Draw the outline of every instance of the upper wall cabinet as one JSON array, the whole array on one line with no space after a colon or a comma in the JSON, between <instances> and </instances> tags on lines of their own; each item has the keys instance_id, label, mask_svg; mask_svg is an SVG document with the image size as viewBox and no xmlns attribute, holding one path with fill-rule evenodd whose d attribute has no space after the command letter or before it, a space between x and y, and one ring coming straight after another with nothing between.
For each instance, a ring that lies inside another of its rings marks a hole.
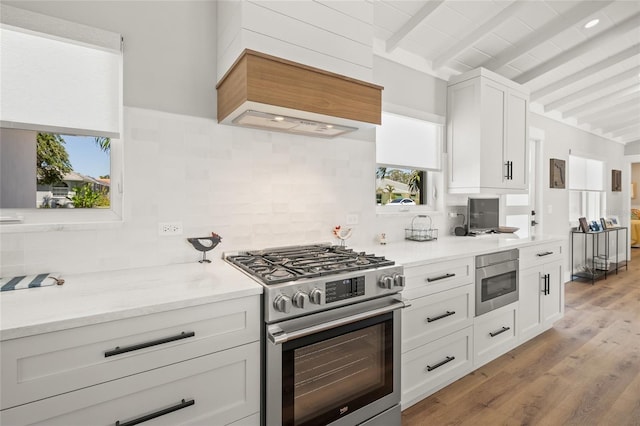
<instances>
[{"instance_id":1,"label":"upper wall cabinet","mask_svg":"<svg viewBox=\"0 0 640 426\"><path fill-rule=\"evenodd\" d=\"M485 69L480 68L451 79L448 86L447 138L449 158L449 193L510 193L527 191L527 157L529 94L526 88Z\"/></svg>"}]
</instances>

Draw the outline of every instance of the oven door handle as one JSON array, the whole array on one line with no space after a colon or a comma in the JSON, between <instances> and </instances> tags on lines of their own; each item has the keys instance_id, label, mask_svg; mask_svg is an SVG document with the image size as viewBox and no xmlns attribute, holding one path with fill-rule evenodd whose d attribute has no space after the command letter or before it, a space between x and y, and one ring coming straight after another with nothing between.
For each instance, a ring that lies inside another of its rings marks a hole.
<instances>
[{"instance_id":1,"label":"oven door handle","mask_svg":"<svg viewBox=\"0 0 640 426\"><path fill-rule=\"evenodd\" d=\"M268 339L274 344L278 345L286 342L327 330L373 317L387 313L392 311L410 306L410 304L406 299L396 301L390 305L330 321L324 323L301 329L287 332L278 327L271 327L267 332Z\"/></svg>"}]
</instances>

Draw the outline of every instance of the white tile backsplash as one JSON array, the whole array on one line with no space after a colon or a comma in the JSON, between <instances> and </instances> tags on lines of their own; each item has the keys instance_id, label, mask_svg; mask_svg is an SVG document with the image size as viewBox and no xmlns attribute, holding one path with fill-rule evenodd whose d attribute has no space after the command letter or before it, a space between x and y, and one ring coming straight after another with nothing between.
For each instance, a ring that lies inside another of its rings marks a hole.
<instances>
[{"instance_id":1,"label":"white tile backsplash","mask_svg":"<svg viewBox=\"0 0 640 426\"><path fill-rule=\"evenodd\" d=\"M213 120L134 108L125 108L124 125L124 213L125 219L122 226L86 230L4 234L0 243L2 258L0 274L4 276L54 271L68 273L108 270L189 262L199 259L200 254L184 241L189 236L204 236L213 231L223 236L222 243L208 256L219 256L224 251L305 243L335 241L331 232L335 225L345 225L347 213L359 214L359 224L355 226L351 244L366 245L373 243L380 232L386 232L389 241L404 239L404 230L411 222L412 215L375 215L374 193L375 147L373 142L345 138L320 139L219 125ZM183 222L184 235L179 236L158 236L157 222ZM434 223L445 222L441 215L434 217Z\"/></svg>"}]
</instances>

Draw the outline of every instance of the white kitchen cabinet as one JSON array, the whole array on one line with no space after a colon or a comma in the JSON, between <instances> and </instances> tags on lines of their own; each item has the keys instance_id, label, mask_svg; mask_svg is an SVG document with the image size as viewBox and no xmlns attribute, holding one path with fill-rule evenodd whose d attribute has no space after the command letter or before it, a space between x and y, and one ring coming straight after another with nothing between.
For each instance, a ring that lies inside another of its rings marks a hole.
<instances>
[{"instance_id":1,"label":"white kitchen cabinet","mask_svg":"<svg viewBox=\"0 0 640 426\"><path fill-rule=\"evenodd\" d=\"M517 336L518 318L518 301L514 303L504 306L484 314L476 318L474 324L474 367L477 368L496 358L514 348L518 342Z\"/></svg>"},{"instance_id":2,"label":"white kitchen cabinet","mask_svg":"<svg viewBox=\"0 0 640 426\"><path fill-rule=\"evenodd\" d=\"M162 411L175 410L146 421L147 425L225 425L246 417L247 413L259 412L259 374L260 345L258 341L248 344L130 376L23 405L2 411L2 425L46 425L50 426L119 424L124 425L147 416L152 417Z\"/></svg>"},{"instance_id":3,"label":"white kitchen cabinet","mask_svg":"<svg viewBox=\"0 0 640 426\"><path fill-rule=\"evenodd\" d=\"M475 265L475 261L473 257L460 257L462 258L446 261L437 262L427 265L409 267L405 268L404 273L406 280L406 284L402 294L409 299L413 299L427 295L437 293L474 282Z\"/></svg>"},{"instance_id":4,"label":"white kitchen cabinet","mask_svg":"<svg viewBox=\"0 0 640 426\"><path fill-rule=\"evenodd\" d=\"M428 265L409 267L405 268L406 285L403 296L411 299L411 306L402 311L402 383L401 404L404 409L470 372L473 366L473 326L475 293L473 271L473 257L437 262Z\"/></svg>"},{"instance_id":5,"label":"white kitchen cabinet","mask_svg":"<svg viewBox=\"0 0 640 426\"><path fill-rule=\"evenodd\" d=\"M480 68L450 79L448 90L447 139L449 159L449 174L448 185L450 193L510 193L527 191L528 162L527 157L529 94L526 88L485 69Z\"/></svg>"},{"instance_id":6,"label":"white kitchen cabinet","mask_svg":"<svg viewBox=\"0 0 640 426\"><path fill-rule=\"evenodd\" d=\"M460 378L471 371L473 366L473 327L469 326L453 333L403 354L402 359L402 408L405 409L438 390Z\"/></svg>"},{"instance_id":7,"label":"white kitchen cabinet","mask_svg":"<svg viewBox=\"0 0 640 426\"><path fill-rule=\"evenodd\" d=\"M156 418L149 424L225 424L237 421L259 412L259 378L260 296L252 296L167 311L8 340L0 342L2 355L1 402L0 423L13 425L36 424L104 424L129 421L194 399L196 403Z\"/></svg>"},{"instance_id":8,"label":"white kitchen cabinet","mask_svg":"<svg viewBox=\"0 0 640 426\"><path fill-rule=\"evenodd\" d=\"M562 244L556 243L530 247L520 250L520 255L525 267L520 269L519 281L520 289L519 312L520 327L519 332L519 342L524 342L549 329L554 322L562 318L564 314L564 290L562 256Z\"/></svg>"},{"instance_id":9,"label":"white kitchen cabinet","mask_svg":"<svg viewBox=\"0 0 640 426\"><path fill-rule=\"evenodd\" d=\"M403 353L429 342L447 335L455 331L473 324L474 312L474 284L470 284L439 293L411 300L411 306L403 310L402 327L402 349Z\"/></svg>"}]
</instances>

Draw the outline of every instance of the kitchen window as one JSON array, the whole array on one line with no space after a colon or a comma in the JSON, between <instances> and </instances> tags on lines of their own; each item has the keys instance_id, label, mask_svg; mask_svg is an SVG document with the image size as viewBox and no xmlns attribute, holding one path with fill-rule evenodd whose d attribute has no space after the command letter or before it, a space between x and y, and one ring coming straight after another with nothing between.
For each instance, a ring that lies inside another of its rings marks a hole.
<instances>
[{"instance_id":1,"label":"kitchen window","mask_svg":"<svg viewBox=\"0 0 640 426\"><path fill-rule=\"evenodd\" d=\"M122 37L118 34L1 4L0 48L0 128L1 177L0 223L21 223L19 233L28 224L63 224L120 221L122 208L122 152L120 136L122 119L123 71ZM42 163L37 165L37 141L44 134L57 138L86 137L90 140L109 140L109 170L96 176L77 177L77 170L67 170L63 179L42 179ZM84 187L83 191L105 190L107 183L105 179L109 179L110 201L100 209L50 209L69 205L68 198L79 195L78 185ZM48 201L38 198L37 192L48 192ZM3 227L1 232L12 232L12 227Z\"/></svg>"},{"instance_id":2,"label":"kitchen window","mask_svg":"<svg viewBox=\"0 0 640 426\"><path fill-rule=\"evenodd\" d=\"M444 119L435 122L383 111L381 125L376 130L376 152L375 189L376 205L380 206L378 213L384 210L403 211L415 210L419 206L425 206L431 210L435 209L435 202L437 194L437 182L442 180L437 178L441 173L441 159Z\"/></svg>"}]
</instances>

